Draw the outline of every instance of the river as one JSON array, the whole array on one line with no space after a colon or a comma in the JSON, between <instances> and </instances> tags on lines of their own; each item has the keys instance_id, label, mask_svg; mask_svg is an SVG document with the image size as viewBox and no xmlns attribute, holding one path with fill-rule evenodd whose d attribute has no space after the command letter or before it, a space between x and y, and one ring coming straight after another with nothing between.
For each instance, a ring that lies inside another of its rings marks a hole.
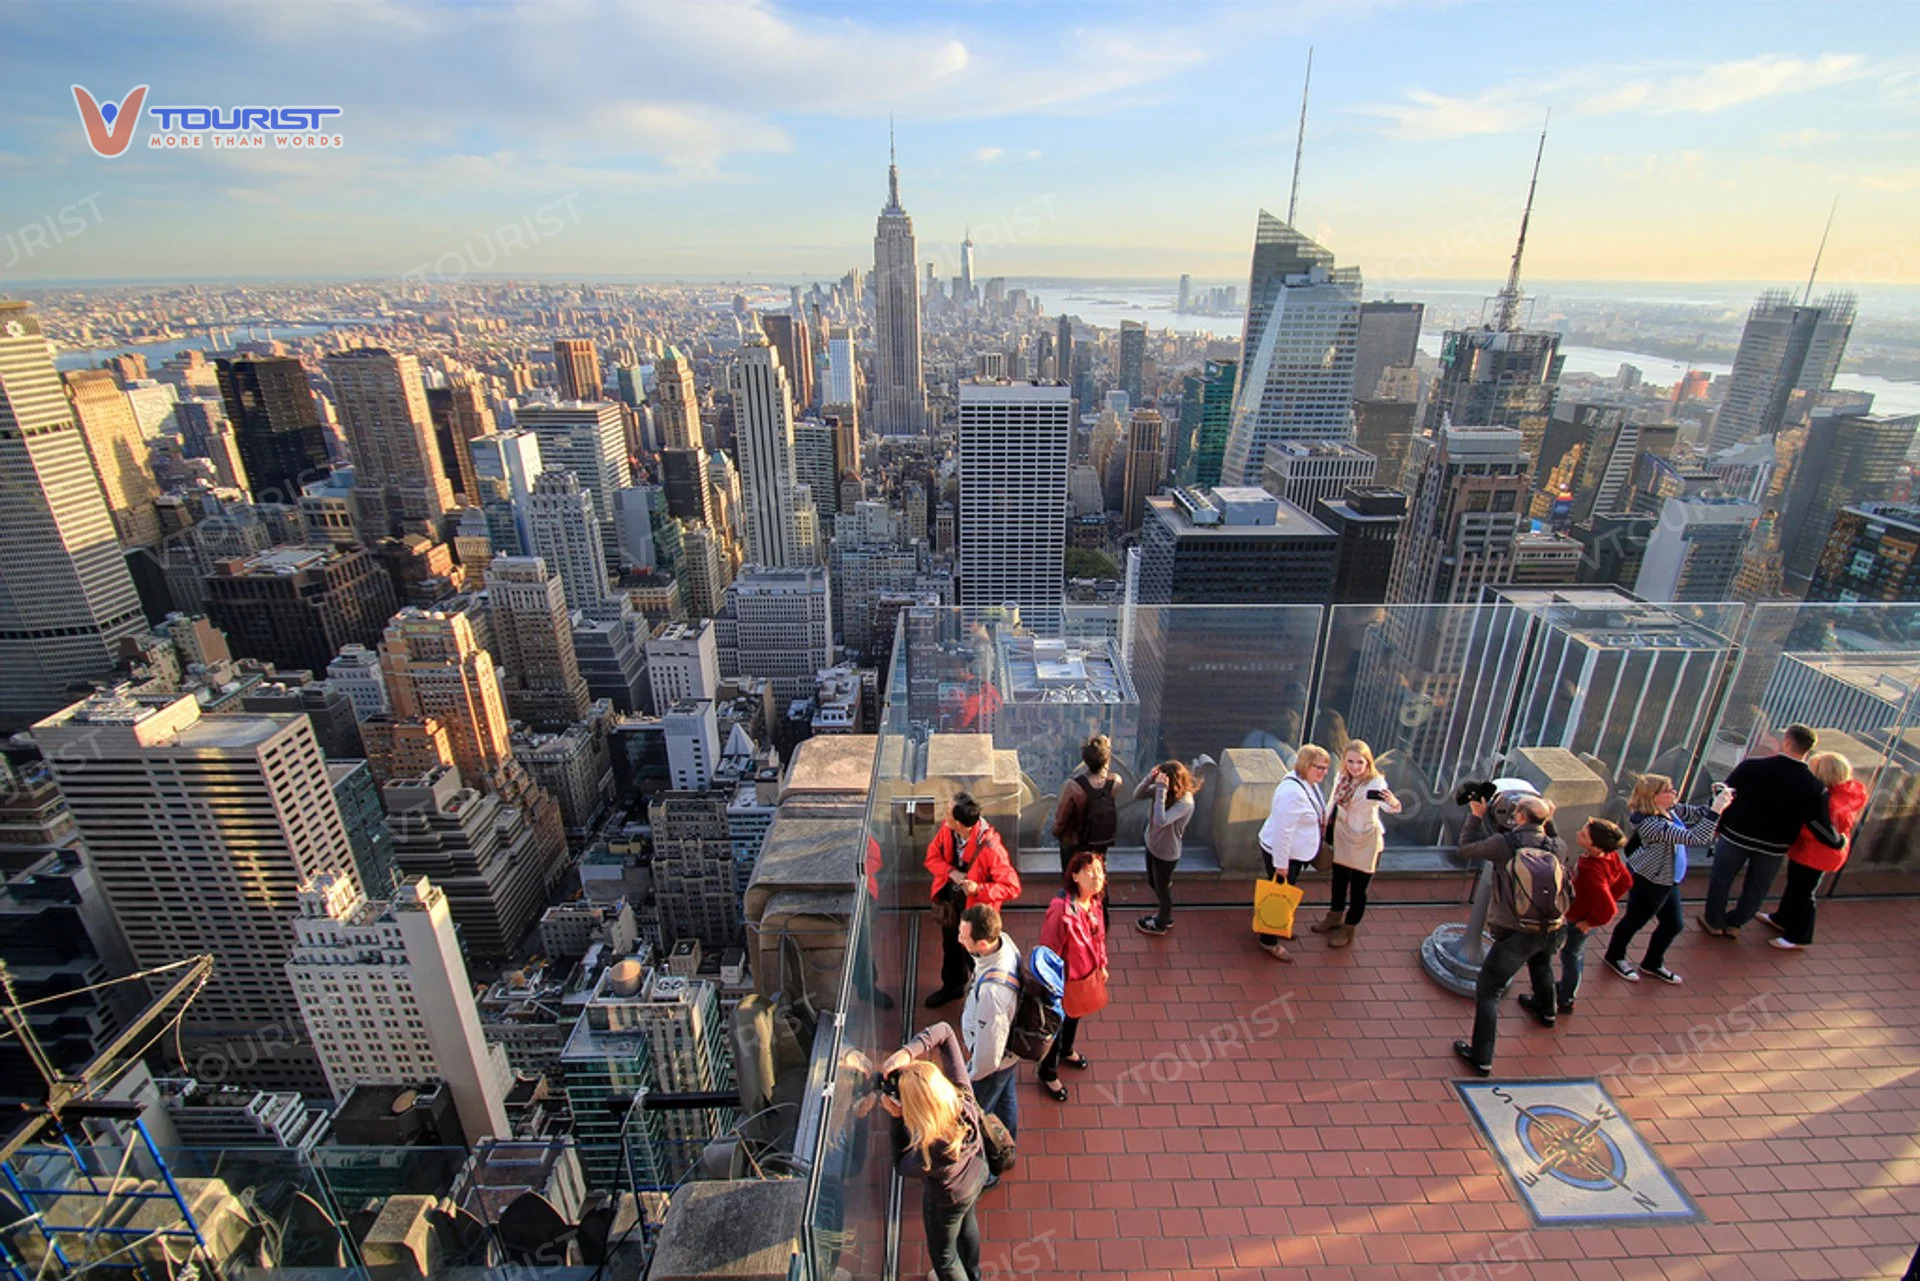
<instances>
[{"instance_id":1,"label":"river","mask_svg":"<svg viewBox=\"0 0 1920 1281\"><path fill-rule=\"evenodd\" d=\"M214 341L203 334L150 343L102 347L89 350L65 349L55 357L56 369L68 370L92 367L105 358L134 352L146 357L150 367L155 367L185 350L198 349L211 354L215 349ZM302 325L242 326L230 327L228 331L235 342L263 342L269 339L289 340L325 334L334 328L356 324L361 322L339 322L335 324Z\"/></svg>"}]
</instances>

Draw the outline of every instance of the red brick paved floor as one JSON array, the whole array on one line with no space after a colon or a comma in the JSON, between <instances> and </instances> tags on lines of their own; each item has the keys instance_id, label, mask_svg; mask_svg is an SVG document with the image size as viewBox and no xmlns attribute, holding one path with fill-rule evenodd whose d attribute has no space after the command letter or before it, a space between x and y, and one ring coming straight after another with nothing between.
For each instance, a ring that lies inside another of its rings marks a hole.
<instances>
[{"instance_id":1,"label":"red brick paved floor","mask_svg":"<svg viewBox=\"0 0 1920 1281\"><path fill-rule=\"evenodd\" d=\"M1151 940L1130 929L1137 910L1115 904L1112 1005L1084 1025L1079 1044L1095 1066L1065 1076L1074 1096L1064 1105L1044 1097L1023 1067L1019 1167L981 1202L985 1277L1302 1281L1483 1281L1719 1281L1899 1278L1920 1235L1920 901L1822 903L1818 946L1794 955L1768 948L1760 926L1732 945L1690 930L1669 955L1685 986L1622 982L1599 963L1605 940L1593 939L1578 1009L1552 1030L1535 1027L1507 998L1495 1076L1599 1076L1705 1214L1703 1223L1649 1228L1534 1229L1452 1089L1451 1040L1468 1033L1472 1002L1439 989L1419 967L1416 945L1454 910L1383 907L1371 912L1353 949L1332 952L1302 928L1298 962L1283 966L1254 949L1244 907L1183 910L1173 935ZM925 1276L915 1190L909 1190L900 1276ZM1223 1031L1264 1005L1280 1030L1238 1046ZM1038 931L1038 913L1013 912L1009 922L1023 944ZM937 972L937 938L922 930L920 975ZM1325 885L1311 886L1302 919L1317 919Z\"/></svg>"}]
</instances>

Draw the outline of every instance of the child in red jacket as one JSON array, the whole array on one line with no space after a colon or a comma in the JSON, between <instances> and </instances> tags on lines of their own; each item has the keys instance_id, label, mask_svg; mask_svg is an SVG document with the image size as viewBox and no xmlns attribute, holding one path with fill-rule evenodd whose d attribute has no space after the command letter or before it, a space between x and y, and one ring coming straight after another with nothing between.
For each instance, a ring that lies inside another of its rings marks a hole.
<instances>
[{"instance_id":1,"label":"child in red jacket","mask_svg":"<svg viewBox=\"0 0 1920 1281\"><path fill-rule=\"evenodd\" d=\"M1608 820L1591 818L1575 835L1581 852L1574 874L1573 895L1565 926L1566 935L1561 950L1562 975L1557 990L1557 1013L1571 1013L1582 972L1584 947L1591 932L1611 923L1634 878L1619 854L1626 841L1621 828Z\"/></svg>"}]
</instances>

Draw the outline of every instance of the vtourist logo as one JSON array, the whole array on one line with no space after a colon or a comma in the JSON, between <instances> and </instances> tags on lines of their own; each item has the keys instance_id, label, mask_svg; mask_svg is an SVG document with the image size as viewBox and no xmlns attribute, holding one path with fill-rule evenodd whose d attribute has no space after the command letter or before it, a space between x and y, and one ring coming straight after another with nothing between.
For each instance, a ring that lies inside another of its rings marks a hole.
<instances>
[{"instance_id":1,"label":"vtourist logo","mask_svg":"<svg viewBox=\"0 0 1920 1281\"><path fill-rule=\"evenodd\" d=\"M139 115L149 87L143 84L131 90L119 105L113 102L98 103L88 90L76 84L72 89L89 144L95 153L104 158L116 158L126 151L136 132Z\"/></svg>"},{"instance_id":2,"label":"vtourist logo","mask_svg":"<svg viewBox=\"0 0 1920 1281\"><path fill-rule=\"evenodd\" d=\"M330 118L344 114L339 106L237 106L229 108L197 106L155 106L145 110L156 126L146 139L149 151L237 149L336 150L345 145L343 136L330 130ZM90 147L102 158L115 158L123 154L133 142L149 89L145 84L130 91L120 103L98 102L88 90L76 84L71 87Z\"/></svg>"}]
</instances>

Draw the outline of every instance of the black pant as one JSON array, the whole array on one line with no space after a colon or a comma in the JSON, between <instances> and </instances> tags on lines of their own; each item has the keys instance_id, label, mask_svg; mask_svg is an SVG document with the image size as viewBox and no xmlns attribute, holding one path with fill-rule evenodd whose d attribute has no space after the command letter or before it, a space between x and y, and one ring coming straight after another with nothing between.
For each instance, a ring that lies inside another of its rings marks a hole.
<instances>
[{"instance_id":1,"label":"black pant","mask_svg":"<svg viewBox=\"0 0 1920 1281\"><path fill-rule=\"evenodd\" d=\"M947 1202L937 1199L929 1188L923 1199L923 1223L933 1274L941 1281L979 1281L980 1233L975 1209L978 1193L963 1202Z\"/></svg>"},{"instance_id":2,"label":"black pant","mask_svg":"<svg viewBox=\"0 0 1920 1281\"><path fill-rule=\"evenodd\" d=\"M1768 896L1784 855L1752 851L1721 836L1716 840L1703 916L1709 926L1716 928L1739 929L1757 913ZM1730 910L1727 905L1733 882L1743 870L1745 874L1739 896Z\"/></svg>"},{"instance_id":3,"label":"black pant","mask_svg":"<svg viewBox=\"0 0 1920 1281\"><path fill-rule=\"evenodd\" d=\"M1499 1006L1517 972L1524 966L1529 972L1534 999L1540 1011L1555 1010L1556 993L1551 962L1562 941L1561 929L1537 933L1512 930L1495 932L1495 942L1481 966L1476 985L1476 1011L1471 1041L1474 1060L1481 1065L1491 1065L1495 1047Z\"/></svg>"},{"instance_id":4,"label":"black pant","mask_svg":"<svg viewBox=\"0 0 1920 1281\"><path fill-rule=\"evenodd\" d=\"M1038 1068L1038 1075L1043 1082L1057 1079L1059 1062L1072 1056L1078 1027L1080 1020L1075 1017L1065 1017L1060 1030L1048 1052L1041 1061Z\"/></svg>"},{"instance_id":5,"label":"black pant","mask_svg":"<svg viewBox=\"0 0 1920 1281\"><path fill-rule=\"evenodd\" d=\"M1817 906L1816 893L1824 874L1819 870L1802 864L1789 862L1786 882L1773 918L1787 941L1803 945L1813 942Z\"/></svg>"},{"instance_id":6,"label":"black pant","mask_svg":"<svg viewBox=\"0 0 1920 1281\"><path fill-rule=\"evenodd\" d=\"M1287 884L1297 885L1302 869L1309 864L1289 861L1284 878ZM1263 847L1262 853L1265 875L1270 879L1274 877L1276 869L1272 854ZM1271 945L1280 941L1280 936L1264 934L1256 934L1257 940L1263 945Z\"/></svg>"},{"instance_id":7,"label":"black pant","mask_svg":"<svg viewBox=\"0 0 1920 1281\"><path fill-rule=\"evenodd\" d=\"M1660 884L1635 872L1621 921L1614 927L1605 956L1609 962L1624 962L1631 939L1648 921L1658 919L1649 941L1643 964L1647 968L1663 968L1666 949L1684 929L1678 886Z\"/></svg>"},{"instance_id":8,"label":"black pant","mask_svg":"<svg viewBox=\"0 0 1920 1281\"><path fill-rule=\"evenodd\" d=\"M957 939L958 919L951 925L941 927L942 954L940 987L942 991L952 993L964 992L972 975L973 969L973 959Z\"/></svg>"},{"instance_id":9,"label":"black pant","mask_svg":"<svg viewBox=\"0 0 1920 1281\"><path fill-rule=\"evenodd\" d=\"M1157 858L1149 850L1146 860L1146 874L1149 885L1157 895L1158 905L1155 915L1156 922L1164 927L1172 923L1173 915L1173 905L1171 893L1171 883L1177 861Z\"/></svg>"},{"instance_id":10,"label":"black pant","mask_svg":"<svg viewBox=\"0 0 1920 1281\"><path fill-rule=\"evenodd\" d=\"M1336 862L1332 868L1331 913L1345 912L1344 925L1357 926L1363 919L1367 905L1367 891L1374 874L1347 867Z\"/></svg>"}]
</instances>

